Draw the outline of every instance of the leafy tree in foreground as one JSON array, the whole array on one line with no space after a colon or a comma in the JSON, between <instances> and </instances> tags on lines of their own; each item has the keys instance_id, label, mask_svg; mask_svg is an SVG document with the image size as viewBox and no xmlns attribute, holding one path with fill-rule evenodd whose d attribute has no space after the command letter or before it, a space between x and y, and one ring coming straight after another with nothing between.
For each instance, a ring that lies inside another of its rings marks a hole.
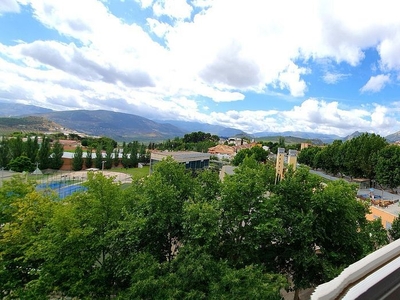
<instances>
[{"instance_id":1,"label":"leafy tree in foreground","mask_svg":"<svg viewBox=\"0 0 400 300\"><path fill-rule=\"evenodd\" d=\"M145 179L142 184L138 184L139 190L136 192L143 195L143 202L141 203L146 221L143 241L146 245L146 250L157 258L159 262L170 261L175 257L181 244L183 236L182 220L184 203L193 198L194 192L194 184L192 178L183 165L175 162L170 156L156 165L154 171L151 176Z\"/></svg>"},{"instance_id":2,"label":"leafy tree in foreground","mask_svg":"<svg viewBox=\"0 0 400 300\"><path fill-rule=\"evenodd\" d=\"M291 275L297 299L299 289L311 287L331 279L340 273L344 267L363 257L364 237L362 230L366 223L365 215L367 208L361 203L356 200L356 188L344 181L332 181L326 185L321 182L321 178L310 174L307 169L300 168L293 172L286 173L284 178L273 190L273 194L267 203L265 213L268 222L260 227L261 232L270 237L273 243L265 245L267 257L271 257L271 253L275 253L276 260L267 259L265 263L283 274Z\"/></svg>"},{"instance_id":3,"label":"leafy tree in foreground","mask_svg":"<svg viewBox=\"0 0 400 300\"><path fill-rule=\"evenodd\" d=\"M121 216L123 197L118 184L113 183L114 178L106 178L100 173L88 173L88 181L83 184L87 187L86 193L75 193L58 204L53 217L41 234L37 243L37 251L45 260L42 266L39 279L36 284L38 288L49 291L53 290L71 297L102 299L107 298L118 293L125 286L120 277L125 278L118 270L121 265L127 263L125 257L120 255L121 251L113 232L118 226L118 221Z\"/></svg>"},{"instance_id":4,"label":"leafy tree in foreground","mask_svg":"<svg viewBox=\"0 0 400 300\"><path fill-rule=\"evenodd\" d=\"M24 179L15 177L10 181L4 182L4 186L0 190L0 203L3 209L0 222L2 225L0 229L0 284L2 291L2 298L19 299L37 298L26 290L26 286L38 279L43 259L37 255L34 246L37 241L38 236L51 218L53 202L51 198L42 195L35 191L31 182L25 182Z\"/></svg>"}]
</instances>

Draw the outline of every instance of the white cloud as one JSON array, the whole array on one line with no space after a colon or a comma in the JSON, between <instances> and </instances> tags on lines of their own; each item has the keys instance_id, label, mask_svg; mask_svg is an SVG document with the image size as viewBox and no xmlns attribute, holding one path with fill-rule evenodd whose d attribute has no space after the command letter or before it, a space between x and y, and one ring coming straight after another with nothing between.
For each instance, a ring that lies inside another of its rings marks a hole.
<instances>
[{"instance_id":1,"label":"white cloud","mask_svg":"<svg viewBox=\"0 0 400 300\"><path fill-rule=\"evenodd\" d=\"M390 77L389 75L385 75L381 74L376 76L371 76L367 83L363 86L360 90L361 93L370 92L375 93L381 91L386 85L386 84L390 82Z\"/></svg>"},{"instance_id":2,"label":"white cloud","mask_svg":"<svg viewBox=\"0 0 400 300\"><path fill-rule=\"evenodd\" d=\"M329 84L335 84L344 79L350 76L350 74L336 73L326 72L323 77L324 82L328 83Z\"/></svg>"},{"instance_id":3,"label":"white cloud","mask_svg":"<svg viewBox=\"0 0 400 300\"><path fill-rule=\"evenodd\" d=\"M18 2L15 0L3 0L1 1L0 2L0 15L3 13L18 13L20 12L20 8Z\"/></svg>"},{"instance_id":4,"label":"white cloud","mask_svg":"<svg viewBox=\"0 0 400 300\"><path fill-rule=\"evenodd\" d=\"M156 1L153 6L153 11L156 16L160 16L165 15L173 19L186 19L190 18L192 10L192 7L185 1L187 0L156 0Z\"/></svg>"},{"instance_id":5,"label":"white cloud","mask_svg":"<svg viewBox=\"0 0 400 300\"><path fill-rule=\"evenodd\" d=\"M152 6L153 2L153 0L133 0L136 2L140 4L142 8L147 8L151 6Z\"/></svg>"},{"instance_id":6,"label":"white cloud","mask_svg":"<svg viewBox=\"0 0 400 300\"><path fill-rule=\"evenodd\" d=\"M209 121L253 131L261 131L269 129L306 130L341 133L354 128L365 130L370 126L381 128L393 121L386 106L363 109L341 108L341 103L320 101L310 99L287 111L269 110L246 110L242 112L235 108L228 112L213 113L211 105L195 101L200 98L210 99L222 106L224 102L245 103L247 92L257 93L278 92L290 97L305 97L309 89L306 75L313 74L312 63L323 61L340 63L344 71L326 72L322 80L331 85L351 76L351 71L365 59L365 49L377 50L379 61L371 62L386 75L372 76L360 92L380 92L389 82L400 78L400 22L397 11L397 1L389 0L360 2L317 0L306 1L222 0L135 0L146 14L146 26L134 23L129 24L118 18L100 1L92 0L55 1L51 0L3 0L0 4L0 13L6 9L17 11L20 5L30 5L35 18L46 27L59 33L67 42L52 40L39 40L11 46L0 45L0 90L9 96L25 101L31 100L53 108L72 107L122 109L135 113L139 111L148 116L156 114ZM198 107L209 107L210 116L199 114Z\"/></svg>"}]
</instances>

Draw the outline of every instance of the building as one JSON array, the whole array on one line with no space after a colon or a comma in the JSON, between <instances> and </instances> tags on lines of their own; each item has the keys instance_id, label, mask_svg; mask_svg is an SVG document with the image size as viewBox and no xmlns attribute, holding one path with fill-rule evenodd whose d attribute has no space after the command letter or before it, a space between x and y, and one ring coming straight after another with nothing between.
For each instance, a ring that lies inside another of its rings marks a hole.
<instances>
[{"instance_id":1,"label":"building","mask_svg":"<svg viewBox=\"0 0 400 300\"><path fill-rule=\"evenodd\" d=\"M285 148L278 148L278 149L276 157L276 172L275 183L281 180L284 176L285 169L284 166L286 162L288 166L292 166L293 170L296 170L297 164L297 151L295 150L290 149L288 155L286 155L285 150Z\"/></svg>"},{"instance_id":2,"label":"building","mask_svg":"<svg viewBox=\"0 0 400 300\"><path fill-rule=\"evenodd\" d=\"M285 158L285 149L283 148L278 148L277 152L276 163L276 176L275 180L276 182L279 181L283 178L283 174Z\"/></svg>"},{"instance_id":3,"label":"building","mask_svg":"<svg viewBox=\"0 0 400 300\"><path fill-rule=\"evenodd\" d=\"M150 164L150 173L153 171L154 165L166 158L170 157L179 163L185 164L186 169L190 169L194 170L208 168L209 166L210 158L211 154L191 151L166 152L155 151L151 153Z\"/></svg>"},{"instance_id":4,"label":"building","mask_svg":"<svg viewBox=\"0 0 400 300\"><path fill-rule=\"evenodd\" d=\"M296 170L297 164L297 151L295 150L290 149L288 155L288 165L291 166L292 166L293 170Z\"/></svg>"}]
</instances>

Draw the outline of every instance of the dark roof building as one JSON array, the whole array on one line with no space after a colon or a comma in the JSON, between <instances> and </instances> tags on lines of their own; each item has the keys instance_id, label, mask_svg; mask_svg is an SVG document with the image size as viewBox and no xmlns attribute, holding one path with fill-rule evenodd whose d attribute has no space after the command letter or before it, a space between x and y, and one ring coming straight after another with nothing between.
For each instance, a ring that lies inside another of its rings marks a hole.
<instances>
[{"instance_id":1,"label":"dark roof building","mask_svg":"<svg viewBox=\"0 0 400 300\"><path fill-rule=\"evenodd\" d=\"M211 154L191 151L163 152L159 152L155 151L151 153L150 164L150 172L152 172L154 165L168 157L172 157L176 161L185 165L187 169L192 169L192 170L208 168L209 166L210 158Z\"/></svg>"}]
</instances>

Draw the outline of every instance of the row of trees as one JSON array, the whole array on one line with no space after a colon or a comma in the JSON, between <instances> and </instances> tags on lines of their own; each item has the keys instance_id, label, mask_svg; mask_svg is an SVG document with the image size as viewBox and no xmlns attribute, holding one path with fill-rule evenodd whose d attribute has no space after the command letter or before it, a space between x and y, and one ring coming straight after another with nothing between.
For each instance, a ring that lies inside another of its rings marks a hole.
<instances>
[{"instance_id":1,"label":"row of trees","mask_svg":"<svg viewBox=\"0 0 400 300\"><path fill-rule=\"evenodd\" d=\"M39 145L38 136L32 137L27 137L25 142L20 135L15 136L17 137L9 138L2 137L0 144L0 167L19 172L26 171L33 171L37 163L38 163L41 169L45 169L49 168L56 169L60 169L63 164L62 158L64 151L63 147L57 139L54 143L50 143L50 138L46 136L42 137L42 141Z\"/></svg>"},{"instance_id":2,"label":"row of trees","mask_svg":"<svg viewBox=\"0 0 400 300\"><path fill-rule=\"evenodd\" d=\"M105 145L98 143L96 148L88 147L86 149L86 154L84 159L83 154L84 150L79 145L75 150L72 162L72 170L77 171L82 170L83 166L89 168L93 167L100 169L111 169L113 166L116 167L121 163L124 168L128 168L137 167L139 163L146 164L150 162L150 153L145 145L135 141L122 144L122 149L115 147L114 143L109 143ZM105 149L105 155L103 155L103 149ZM93 156L93 151L95 151L95 156Z\"/></svg>"},{"instance_id":3,"label":"row of trees","mask_svg":"<svg viewBox=\"0 0 400 300\"><path fill-rule=\"evenodd\" d=\"M368 178L371 182L375 179L378 183L388 187L394 188L400 185L400 172L397 167L400 162L400 147L396 145L389 145L385 138L375 134L366 133L347 141L336 140L331 144L324 147L312 147L304 149L299 153L298 161L311 167L317 169L321 169L334 175L340 174L342 176L347 176L359 178Z\"/></svg>"},{"instance_id":4,"label":"row of trees","mask_svg":"<svg viewBox=\"0 0 400 300\"><path fill-rule=\"evenodd\" d=\"M246 157L234 174L221 182L217 173L206 170L196 174L186 171L185 167L169 158L157 164L151 176L136 180L126 189L99 173L89 173L86 192L74 194L62 200L52 194L36 192L33 184L17 178L5 183L0 190L0 285L3 298L35 299L51 297L70 297L100 299L246 299L280 299L279 289L289 287L286 278L290 278L294 289L306 288L326 281L337 275L348 265L388 242L388 236L378 220L369 222L364 218L369 206L356 200L356 187L340 180L323 185L320 177L310 174L307 169L289 170L281 182L274 184L275 171L272 165L258 163L252 158Z\"/></svg>"},{"instance_id":5,"label":"row of trees","mask_svg":"<svg viewBox=\"0 0 400 300\"><path fill-rule=\"evenodd\" d=\"M187 134L182 138L177 137L173 139L168 139L161 143L150 143L148 149L157 149L163 151L163 150L180 151L188 151L207 152L209 148L214 146L218 144L219 138L217 135L213 135L209 133L205 133L201 131L197 131L199 132L194 132Z\"/></svg>"}]
</instances>

